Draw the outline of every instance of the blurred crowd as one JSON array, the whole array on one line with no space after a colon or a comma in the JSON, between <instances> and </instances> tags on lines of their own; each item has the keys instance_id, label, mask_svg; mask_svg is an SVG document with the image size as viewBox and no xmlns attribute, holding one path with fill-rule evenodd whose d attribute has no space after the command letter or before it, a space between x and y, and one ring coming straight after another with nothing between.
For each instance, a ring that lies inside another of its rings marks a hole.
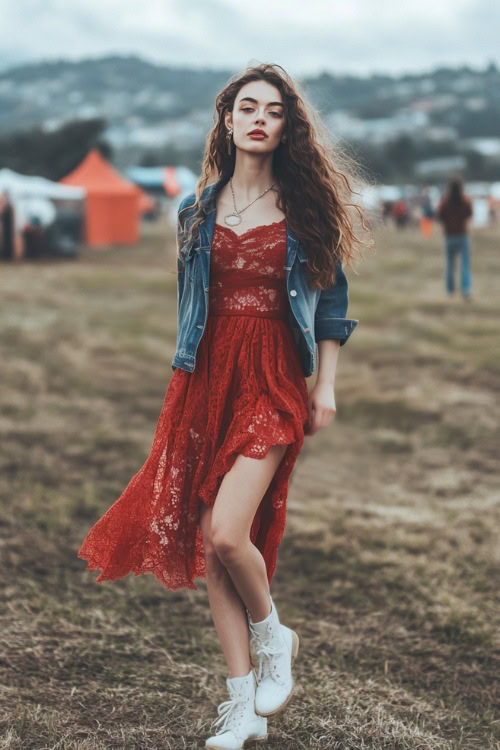
<instances>
[{"instance_id":1,"label":"blurred crowd","mask_svg":"<svg viewBox=\"0 0 500 750\"><path fill-rule=\"evenodd\" d=\"M459 294L466 302L471 300L472 277L471 270L471 244L469 228L474 217L476 226L482 227L496 224L498 220L498 200L488 197L482 197L473 201L465 191L461 176L453 176L449 181L445 191L434 198L429 187L424 185L418 195L412 200L401 197L392 201L381 201L380 214L383 224L391 224L398 230L403 230L409 227L420 228L421 234L428 237L432 235L434 223L441 226L444 243L444 282L446 293L450 299L458 298ZM459 263L459 282L456 281L457 269Z\"/></svg>"},{"instance_id":2,"label":"blurred crowd","mask_svg":"<svg viewBox=\"0 0 500 750\"><path fill-rule=\"evenodd\" d=\"M427 186L423 186L419 194L410 198L402 197L392 200L381 200L379 209L381 218L384 224L393 226L398 229L419 228L423 235L428 236L432 234L435 222L442 222L443 217L440 213L441 206L453 180L458 181L463 186L461 179L457 177L450 180L447 191L436 197L436 192ZM471 208L471 218L475 207L477 215L477 224L484 226L492 225L497 223L500 209L499 202L493 198L485 197L476 200L474 208L471 199L467 196L466 200Z\"/></svg>"},{"instance_id":3,"label":"blurred crowd","mask_svg":"<svg viewBox=\"0 0 500 750\"><path fill-rule=\"evenodd\" d=\"M458 290L455 280L457 259L460 263L460 293L464 299L471 300L471 270L469 226L485 226L496 224L498 220L499 201L482 197L473 200L465 192L462 177L456 176L449 180L446 190L441 193L434 187L424 185L409 198L391 192L392 199L378 197L377 218L385 224L393 226L398 230L419 229L423 236L432 236L435 224L441 225L444 242L444 279L446 291L449 297L455 297ZM49 255L75 256L81 243L83 235L83 216L76 211L59 210L45 220L33 210L16 217L16 208L8 191L4 190L0 195L0 260L34 259Z\"/></svg>"},{"instance_id":4,"label":"blurred crowd","mask_svg":"<svg viewBox=\"0 0 500 750\"><path fill-rule=\"evenodd\" d=\"M82 218L73 212L60 210L56 212L49 201L39 201L38 209L32 200L33 210L27 212L19 211L8 190L4 190L0 195L0 261L14 261L24 259L30 260L57 255L69 257L77 254L82 231ZM47 216L46 204L51 207L50 216Z\"/></svg>"}]
</instances>

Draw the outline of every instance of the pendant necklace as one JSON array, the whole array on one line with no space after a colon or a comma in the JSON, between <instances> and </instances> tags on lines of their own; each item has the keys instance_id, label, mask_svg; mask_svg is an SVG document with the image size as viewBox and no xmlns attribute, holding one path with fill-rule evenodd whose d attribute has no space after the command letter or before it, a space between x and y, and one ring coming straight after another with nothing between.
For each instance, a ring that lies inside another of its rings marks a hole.
<instances>
[{"instance_id":1,"label":"pendant necklace","mask_svg":"<svg viewBox=\"0 0 500 750\"><path fill-rule=\"evenodd\" d=\"M273 187L275 183L274 183L250 203L239 211L236 206L235 197L231 178L229 182L233 198L233 201L235 212L227 215L224 218L225 223L230 226L235 226L241 223L241 213L252 204L266 193Z\"/></svg>"}]
</instances>

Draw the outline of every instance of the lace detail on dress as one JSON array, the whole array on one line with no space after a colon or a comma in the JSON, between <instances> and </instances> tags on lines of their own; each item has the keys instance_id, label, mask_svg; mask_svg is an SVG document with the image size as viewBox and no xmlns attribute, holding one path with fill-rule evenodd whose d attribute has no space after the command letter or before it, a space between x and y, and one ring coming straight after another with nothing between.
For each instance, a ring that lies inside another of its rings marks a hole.
<instances>
[{"instance_id":1,"label":"lace detail on dress","mask_svg":"<svg viewBox=\"0 0 500 750\"><path fill-rule=\"evenodd\" d=\"M286 319L289 307L286 286L284 265L286 260L286 224L284 220L255 227L240 235L222 225L216 224L214 230L210 275L209 315L244 314L275 318Z\"/></svg>"},{"instance_id":2,"label":"lace detail on dress","mask_svg":"<svg viewBox=\"0 0 500 750\"><path fill-rule=\"evenodd\" d=\"M230 470L238 454L261 460L276 443L288 447L257 509L249 536L263 555L270 584L276 567L277 551L285 529L289 477L302 446L308 413L308 390L289 323L282 318L289 300L281 295L285 288L286 235L282 221L266 227L257 227L239 236L216 226L211 255L211 313L198 348L194 372L177 368L171 375L148 458L121 495L89 531L77 555L88 560L88 570L102 569L96 581L116 580L130 574L153 573L166 589L197 588L193 580L206 576L203 539L199 521L200 504L214 505L224 475Z\"/></svg>"}]
</instances>

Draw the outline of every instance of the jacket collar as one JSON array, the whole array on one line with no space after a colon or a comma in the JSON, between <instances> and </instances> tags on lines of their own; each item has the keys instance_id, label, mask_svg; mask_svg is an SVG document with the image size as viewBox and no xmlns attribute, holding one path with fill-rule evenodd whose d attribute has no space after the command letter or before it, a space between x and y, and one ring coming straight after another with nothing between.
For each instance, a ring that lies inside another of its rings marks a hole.
<instances>
[{"instance_id":1,"label":"jacket collar","mask_svg":"<svg viewBox=\"0 0 500 750\"><path fill-rule=\"evenodd\" d=\"M203 232L203 244L211 246L211 242L215 224L215 215L216 211L215 198L217 193L229 180L221 177L218 181L207 186L203 191L201 197L201 203L205 206L206 217L205 221L200 225L200 231ZM295 251L301 263L307 261L307 254L302 244L299 240L285 218L287 241L287 259L292 259Z\"/></svg>"}]
</instances>

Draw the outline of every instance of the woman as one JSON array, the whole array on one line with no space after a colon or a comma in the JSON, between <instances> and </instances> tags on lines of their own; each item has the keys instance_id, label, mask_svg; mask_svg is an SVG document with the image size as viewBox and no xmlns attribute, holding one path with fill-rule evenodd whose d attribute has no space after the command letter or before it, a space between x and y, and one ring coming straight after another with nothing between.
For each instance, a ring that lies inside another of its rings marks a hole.
<instances>
[{"instance_id":1,"label":"woman","mask_svg":"<svg viewBox=\"0 0 500 750\"><path fill-rule=\"evenodd\" d=\"M149 457L122 495L90 531L77 555L89 561L88 569L102 569L98 582L151 571L167 589L194 588L195 577L206 577L211 612L230 674L226 679L230 699L219 705L216 734L206 741L206 748L242 748L246 740L267 738L267 717L283 709L293 693L292 663L298 651L298 634L281 624L269 590L284 529L289 478L305 437L330 424L335 414L334 380L339 346L345 344L358 321L346 319L348 285L340 263L352 260L356 240L350 208L363 218L361 210L350 202L352 191L348 177L334 166L332 151L318 139L318 129L295 84L274 65L258 65L231 80L216 99L216 121L207 141L202 172L196 191L181 202L178 214L178 331L171 377ZM320 353L318 379L309 397L305 378L316 368L316 342Z\"/></svg>"},{"instance_id":2,"label":"woman","mask_svg":"<svg viewBox=\"0 0 500 750\"><path fill-rule=\"evenodd\" d=\"M445 237L446 263L445 279L447 292L450 298L455 296L455 274L456 256L460 254L461 280L461 292L464 299L470 300L471 281L470 262L470 244L467 229L467 222L472 215L472 207L470 199L463 193L463 184L460 177L454 177L449 182L447 191L440 202L437 213L438 219L443 225Z\"/></svg>"}]
</instances>

